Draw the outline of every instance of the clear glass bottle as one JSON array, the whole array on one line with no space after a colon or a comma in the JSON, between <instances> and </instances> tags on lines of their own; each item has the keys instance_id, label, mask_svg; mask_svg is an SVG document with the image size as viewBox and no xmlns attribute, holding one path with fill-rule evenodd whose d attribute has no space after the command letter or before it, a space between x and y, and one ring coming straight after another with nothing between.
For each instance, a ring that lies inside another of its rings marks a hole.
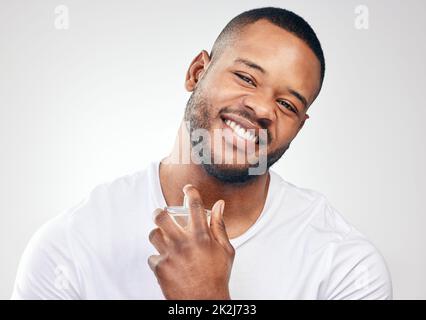
<instances>
[{"instance_id":1,"label":"clear glass bottle","mask_svg":"<svg viewBox=\"0 0 426 320\"><path fill-rule=\"evenodd\" d=\"M183 204L182 206L169 206L165 207L165 210L170 214L168 215L172 216L175 222L183 227L186 227L190 218L190 214L188 204L188 199L185 194ZM204 209L207 216L207 221L210 226L210 224L211 210Z\"/></svg>"}]
</instances>

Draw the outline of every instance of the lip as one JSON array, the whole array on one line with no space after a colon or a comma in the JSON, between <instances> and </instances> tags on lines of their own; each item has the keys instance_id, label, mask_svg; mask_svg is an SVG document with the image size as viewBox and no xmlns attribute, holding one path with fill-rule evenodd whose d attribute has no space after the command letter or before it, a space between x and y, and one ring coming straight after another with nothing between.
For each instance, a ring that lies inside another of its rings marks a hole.
<instances>
[{"instance_id":1,"label":"lip","mask_svg":"<svg viewBox=\"0 0 426 320\"><path fill-rule=\"evenodd\" d=\"M236 123L246 130L251 129L255 130L256 135L258 135L258 132L261 128L258 126L257 126L250 121L245 118L235 114L224 114L221 116L222 120L230 120Z\"/></svg>"},{"instance_id":2,"label":"lip","mask_svg":"<svg viewBox=\"0 0 426 320\"><path fill-rule=\"evenodd\" d=\"M221 118L226 127L227 127L232 130L232 128L228 126L224 121L229 120L234 122L244 129L249 131L249 129L254 130L254 134L256 137L256 144L259 144L259 133L260 127L255 125L255 124L245 118L235 114L233 114L227 113L229 114L225 114L221 115Z\"/></svg>"},{"instance_id":3,"label":"lip","mask_svg":"<svg viewBox=\"0 0 426 320\"><path fill-rule=\"evenodd\" d=\"M232 128L228 126L225 122L227 120L233 121L246 130L252 129L257 139L256 144L259 144L259 139L260 139L259 135L259 131L261 128L245 118L238 115L232 114L224 114L220 116L225 125L226 126L230 128L232 131Z\"/></svg>"}]
</instances>

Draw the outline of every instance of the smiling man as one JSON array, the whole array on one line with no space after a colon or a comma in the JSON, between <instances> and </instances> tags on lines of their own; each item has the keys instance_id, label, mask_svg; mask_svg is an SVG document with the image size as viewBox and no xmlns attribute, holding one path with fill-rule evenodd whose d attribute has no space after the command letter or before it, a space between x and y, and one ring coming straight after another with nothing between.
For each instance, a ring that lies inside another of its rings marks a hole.
<instances>
[{"instance_id":1,"label":"smiling man","mask_svg":"<svg viewBox=\"0 0 426 320\"><path fill-rule=\"evenodd\" d=\"M309 117L307 111L319 94L324 77L325 63L320 43L308 23L292 12L277 8L262 8L244 12L231 20L216 40L210 54L203 50L190 62L185 81L186 89L191 92L173 149L169 155L160 161L154 161L144 170L97 187L85 201L45 224L33 237L21 260L13 295L17 299L309 299L390 299L392 295L391 281L385 262L375 247L359 232L346 222L320 193L294 186L269 169L286 151ZM187 225L179 225L164 207L182 205L185 196L190 216ZM205 213L205 209L211 209L210 220ZM183 161L186 156L187 145L190 161Z\"/></svg>"}]
</instances>

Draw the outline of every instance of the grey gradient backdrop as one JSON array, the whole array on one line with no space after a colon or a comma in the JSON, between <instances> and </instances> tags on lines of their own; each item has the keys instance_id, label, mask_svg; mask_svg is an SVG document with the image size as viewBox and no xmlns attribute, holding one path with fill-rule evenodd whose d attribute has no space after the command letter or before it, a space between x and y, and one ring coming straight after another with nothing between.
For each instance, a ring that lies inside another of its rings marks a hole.
<instances>
[{"instance_id":1,"label":"grey gradient backdrop","mask_svg":"<svg viewBox=\"0 0 426 320\"><path fill-rule=\"evenodd\" d=\"M201 49L209 50L216 36L229 19L246 9L268 5L280 6L294 10L310 22L322 42L328 66L323 91L309 112L311 117L285 156L274 168L286 179L295 184L322 192L343 215L372 240L385 256L392 275L395 298L426 298L425 169L426 158L424 121L426 113L424 98L426 79L425 65L426 49L424 33L426 1L317 1L92 1L11 1L0 0L0 298L9 299L20 256L30 237L42 223L81 200L96 184L142 169L150 160L164 156L170 150L188 95L182 84L188 64ZM354 28L355 7L360 4L368 5L371 25L367 31ZM68 6L70 21L69 30L54 29L54 8L61 4Z\"/></svg>"}]
</instances>

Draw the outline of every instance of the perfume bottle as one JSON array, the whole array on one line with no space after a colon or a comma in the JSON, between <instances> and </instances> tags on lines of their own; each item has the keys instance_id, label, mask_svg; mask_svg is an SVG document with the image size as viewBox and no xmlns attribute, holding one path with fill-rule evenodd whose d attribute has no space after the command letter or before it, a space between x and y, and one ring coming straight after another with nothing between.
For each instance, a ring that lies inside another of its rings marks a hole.
<instances>
[{"instance_id":1,"label":"perfume bottle","mask_svg":"<svg viewBox=\"0 0 426 320\"><path fill-rule=\"evenodd\" d=\"M174 220L176 223L183 227L187 227L190 217L191 219L191 215L189 211L188 199L186 195L184 197L183 205L181 206L169 206L165 207L165 209ZM205 209L205 213L207 217L208 226L209 224L210 226L211 210L209 210Z\"/></svg>"}]
</instances>

